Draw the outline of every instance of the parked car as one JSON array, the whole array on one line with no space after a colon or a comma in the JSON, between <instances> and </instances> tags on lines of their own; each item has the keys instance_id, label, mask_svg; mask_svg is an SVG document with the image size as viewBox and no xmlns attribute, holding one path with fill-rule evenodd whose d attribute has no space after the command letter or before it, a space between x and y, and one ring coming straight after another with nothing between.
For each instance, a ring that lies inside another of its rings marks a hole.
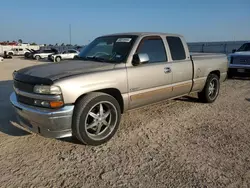
<instances>
[{"instance_id":1,"label":"parked car","mask_svg":"<svg viewBox=\"0 0 250 188\"><path fill-rule=\"evenodd\" d=\"M25 49L20 47L15 47L17 48L12 48L12 49L7 51L7 54L11 56L16 55L23 55L27 52L29 51Z\"/></svg>"},{"instance_id":2,"label":"parked car","mask_svg":"<svg viewBox=\"0 0 250 188\"><path fill-rule=\"evenodd\" d=\"M226 79L228 67L227 56L224 54L198 54L190 55L187 45L182 35L158 33L125 33L102 36L97 38L81 51L78 60L63 61L59 64L55 63L29 67L13 72L14 84L14 92L10 95L10 100L16 111L21 125L30 130L46 137L61 138L73 135L83 143L90 145L99 145L104 143L113 137L117 130L121 119L121 114L133 109L161 101L187 95L191 93L198 93L199 100L205 103L211 103L215 101L219 93L220 83Z\"/></svg>"},{"instance_id":3,"label":"parked car","mask_svg":"<svg viewBox=\"0 0 250 188\"><path fill-rule=\"evenodd\" d=\"M233 50L231 54L228 55L229 66L228 73L228 78L231 78L235 76L246 76L250 77L250 43L245 43L237 50Z\"/></svg>"},{"instance_id":4,"label":"parked car","mask_svg":"<svg viewBox=\"0 0 250 188\"><path fill-rule=\"evenodd\" d=\"M34 54L38 53L39 51L40 50L35 50L26 48L26 50L27 50L29 51L24 54L24 57L28 59L32 59Z\"/></svg>"},{"instance_id":5,"label":"parked car","mask_svg":"<svg viewBox=\"0 0 250 188\"><path fill-rule=\"evenodd\" d=\"M62 53L54 54L49 55L48 59L52 61L59 62L62 60L67 60L74 59L77 55L78 57L79 51L72 49L68 49L70 50L63 51Z\"/></svg>"},{"instance_id":6,"label":"parked car","mask_svg":"<svg viewBox=\"0 0 250 188\"><path fill-rule=\"evenodd\" d=\"M33 55L33 59L39 60L40 59L48 58L48 56L54 54L58 53L58 50L54 49L50 49L48 50L42 50L34 54Z\"/></svg>"}]
</instances>

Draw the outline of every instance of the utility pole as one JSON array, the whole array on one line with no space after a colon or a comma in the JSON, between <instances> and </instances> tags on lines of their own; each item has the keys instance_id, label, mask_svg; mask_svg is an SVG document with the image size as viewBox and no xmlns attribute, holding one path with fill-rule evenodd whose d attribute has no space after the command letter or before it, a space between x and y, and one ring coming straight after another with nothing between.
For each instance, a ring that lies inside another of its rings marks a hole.
<instances>
[{"instance_id":1,"label":"utility pole","mask_svg":"<svg viewBox=\"0 0 250 188\"><path fill-rule=\"evenodd\" d=\"M69 24L69 34L70 44L71 46L71 24Z\"/></svg>"}]
</instances>

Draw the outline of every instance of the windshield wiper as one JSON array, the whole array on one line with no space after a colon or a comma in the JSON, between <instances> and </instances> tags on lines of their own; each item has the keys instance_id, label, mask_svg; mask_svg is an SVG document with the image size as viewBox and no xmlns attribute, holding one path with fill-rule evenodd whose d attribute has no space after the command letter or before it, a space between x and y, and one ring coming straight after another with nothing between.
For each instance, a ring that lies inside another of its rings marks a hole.
<instances>
[{"instance_id":1,"label":"windshield wiper","mask_svg":"<svg viewBox=\"0 0 250 188\"><path fill-rule=\"evenodd\" d=\"M111 60L99 57L93 56L87 56L83 57L78 57L78 59L87 60L91 60L101 62L111 62L109 63L113 62L117 62L115 60Z\"/></svg>"}]
</instances>

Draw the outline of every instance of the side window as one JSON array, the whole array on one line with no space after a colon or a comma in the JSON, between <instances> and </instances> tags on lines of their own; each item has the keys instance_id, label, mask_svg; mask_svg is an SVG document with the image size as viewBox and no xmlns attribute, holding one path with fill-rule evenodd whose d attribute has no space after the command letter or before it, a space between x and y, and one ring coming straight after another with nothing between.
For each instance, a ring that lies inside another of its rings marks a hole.
<instances>
[{"instance_id":1,"label":"side window","mask_svg":"<svg viewBox=\"0 0 250 188\"><path fill-rule=\"evenodd\" d=\"M183 44L180 38L178 37L166 37L170 50L171 54L173 60L182 60L186 59L186 56Z\"/></svg>"},{"instance_id":2,"label":"side window","mask_svg":"<svg viewBox=\"0 0 250 188\"><path fill-rule=\"evenodd\" d=\"M67 51L70 53L76 53L76 51L72 50Z\"/></svg>"},{"instance_id":3,"label":"side window","mask_svg":"<svg viewBox=\"0 0 250 188\"><path fill-rule=\"evenodd\" d=\"M245 51L250 51L250 43L248 43L246 47Z\"/></svg>"},{"instance_id":4,"label":"side window","mask_svg":"<svg viewBox=\"0 0 250 188\"><path fill-rule=\"evenodd\" d=\"M146 53L149 57L149 62L152 63L162 62L166 62L167 60L166 52L164 44L161 38L159 37L146 37L144 38L143 38L139 45L137 51L135 52L140 53Z\"/></svg>"},{"instance_id":5,"label":"side window","mask_svg":"<svg viewBox=\"0 0 250 188\"><path fill-rule=\"evenodd\" d=\"M23 49L19 49L19 51L23 51Z\"/></svg>"}]
</instances>

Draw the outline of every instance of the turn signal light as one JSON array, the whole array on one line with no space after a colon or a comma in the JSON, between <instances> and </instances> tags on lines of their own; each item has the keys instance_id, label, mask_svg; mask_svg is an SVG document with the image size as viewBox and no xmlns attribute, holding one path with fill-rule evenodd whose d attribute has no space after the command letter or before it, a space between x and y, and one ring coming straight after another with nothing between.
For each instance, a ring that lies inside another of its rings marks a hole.
<instances>
[{"instance_id":1,"label":"turn signal light","mask_svg":"<svg viewBox=\"0 0 250 188\"><path fill-rule=\"evenodd\" d=\"M63 106L65 104L61 101L51 101L50 103L50 107L53 108L58 108Z\"/></svg>"}]
</instances>

